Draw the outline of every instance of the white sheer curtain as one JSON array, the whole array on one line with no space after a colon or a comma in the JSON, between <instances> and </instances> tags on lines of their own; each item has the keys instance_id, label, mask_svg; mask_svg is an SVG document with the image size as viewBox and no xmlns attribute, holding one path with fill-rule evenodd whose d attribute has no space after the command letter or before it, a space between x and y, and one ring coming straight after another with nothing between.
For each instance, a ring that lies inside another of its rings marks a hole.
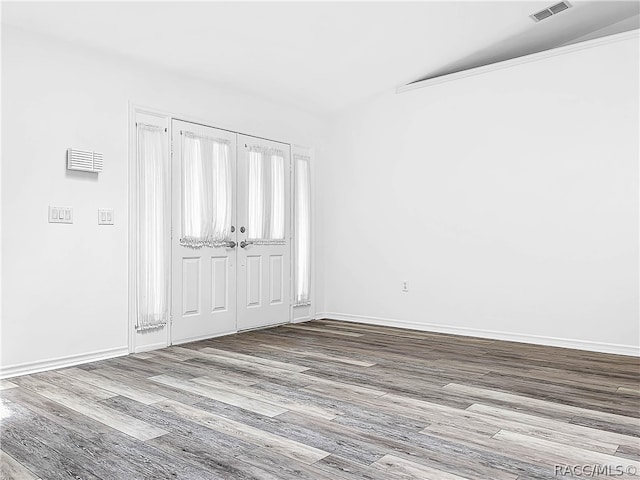
<instances>
[{"instance_id":1,"label":"white sheer curtain","mask_svg":"<svg viewBox=\"0 0 640 480\"><path fill-rule=\"evenodd\" d=\"M233 202L232 193L233 183L230 154L230 146L228 141L193 134L189 132L182 132L182 231L180 241L181 245L192 248L225 246L231 239L231 227Z\"/></svg>"},{"instance_id":2,"label":"white sheer curtain","mask_svg":"<svg viewBox=\"0 0 640 480\"><path fill-rule=\"evenodd\" d=\"M138 222L137 235L138 239L136 252L137 264L136 304L137 316L137 329L142 330L161 327L167 323L169 316L170 274L170 214L171 210L169 160L167 149L167 135L162 127L137 123L137 173L138 181L137 216Z\"/></svg>"},{"instance_id":3,"label":"white sheer curtain","mask_svg":"<svg viewBox=\"0 0 640 480\"><path fill-rule=\"evenodd\" d=\"M300 305L308 304L310 300L311 266L311 207L310 184L310 158L296 155L294 159L294 170L295 174L294 185L294 278L295 285L294 290L295 294L294 305Z\"/></svg>"},{"instance_id":4,"label":"white sheer curtain","mask_svg":"<svg viewBox=\"0 0 640 480\"><path fill-rule=\"evenodd\" d=\"M265 235L266 238L272 240L284 240L285 224L284 226L285 208L284 161L282 154L278 153L274 153L270 155L271 161L271 185L270 220L270 228L268 236Z\"/></svg>"},{"instance_id":5,"label":"white sheer curtain","mask_svg":"<svg viewBox=\"0 0 640 480\"><path fill-rule=\"evenodd\" d=\"M255 149L251 149L249 153L248 174L248 202L247 235L250 240L263 239L265 211L264 192L264 181L263 154L262 150Z\"/></svg>"},{"instance_id":6,"label":"white sheer curtain","mask_svg":"<svg viewBox=\"0 0 640 480\"><path fill-rule=\"evenodd\" d=\"M282 152L258 147L251 147L249 152L248 175L248 210L247 233L248 239L256 243L283 243L285 239L285 192L284 159Z\"/></svg>"}]
</instances>

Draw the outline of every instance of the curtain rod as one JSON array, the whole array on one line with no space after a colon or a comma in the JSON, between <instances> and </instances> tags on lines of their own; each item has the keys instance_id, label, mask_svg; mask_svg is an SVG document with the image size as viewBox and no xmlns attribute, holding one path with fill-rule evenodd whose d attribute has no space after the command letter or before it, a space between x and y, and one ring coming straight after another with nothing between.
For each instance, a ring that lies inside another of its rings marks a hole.
<instances>
[{"instance_id":1,"label":"curtain rod","mask_svg":"<svg viewBox=\"0 0 640 480\"><path fill-rule=\"evenodd\" d=\"M166 132L168 131L166 127L156 126L158 125L149 124L138 122L134 124L138 127L139 127L151 130L158 130Z\"/></svg>"},{"instance_id":2,"label":"curtain rod","mask_svg":"<svg viewBox=\"0 0 640 480\"><path fill-rule=\"evenodd\" d=\"M184 130L186 131L181 130L179 135L183 135L187 137L191 137L203 139L212 141L216 143L225 144L229 145L230 141L226 139L218 138L199 134L189 131Z\"/></svg>"}]
</instances>

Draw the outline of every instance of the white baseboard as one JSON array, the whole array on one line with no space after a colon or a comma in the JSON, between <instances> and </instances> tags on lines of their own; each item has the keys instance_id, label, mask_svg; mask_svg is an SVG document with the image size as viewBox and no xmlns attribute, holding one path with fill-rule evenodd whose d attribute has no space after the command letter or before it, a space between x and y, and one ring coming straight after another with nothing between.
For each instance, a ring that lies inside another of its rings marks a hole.
<instances>
[{"instance_id":1,"label":"white baseboard","mask_svg":"<svg viewBox=\"0 0 640 480\"><path fill-rule=\"evenodd\" d=\"M330 312L320 312L315 315L315 319L331 319L359 323L439 333L451 334L517 342L548 346L558 347L613 354L640 357L640 347L630 345L614 344L581 340L552 337L497 331L424 323L420 323L408 321Z\"/></svg>"},{"instance_id":2,"label":"white baseboard","mask_svg":"<svg viewBox=\"0 0 640 480\"><path fill-rule=\"evenodd\" d=\"M31 374L54 369L69 367L85 363L126 355L129 353L127 346L80 354L33 362L29 362L20 364L0 367L0 379L3 379L23 375Z\"/></svg>"}]
</instances>

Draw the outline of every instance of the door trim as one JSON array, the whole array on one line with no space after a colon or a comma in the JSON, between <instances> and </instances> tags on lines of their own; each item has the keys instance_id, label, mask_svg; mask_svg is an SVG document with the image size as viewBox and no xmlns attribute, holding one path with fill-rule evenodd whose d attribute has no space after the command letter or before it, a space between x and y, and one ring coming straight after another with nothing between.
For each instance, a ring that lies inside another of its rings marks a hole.
<instances>
[{"instance_id":1,"label":"door trim","mask_svg":"<svg viewBox=\"0 0 640 480\"><path fill-rule=\"evenodd\" d=\"M136 176L136 115L141 114L155 116L168 123L168 152L172 155L171 137L173 132L171 128L172 120L178 120L216 129L269 141L285 144L290 148L290 158L293 158L294 149L302 149L312 153L311 149L286 140L273 139L259 134L247 133L240 128L235 128L226 124L218 119L204 119L179 113L163 110L129 101L128 106L128 216L128 273L127 277L128 303L128 323L127 342L129 354L170 346L171 342L171 321L162 329L164 341L157 341L146 344L140 342L141 334L135 331L136 320L135 309L135 257L137 216L133 199L137 197L138 188ZM289 242L290 258L293 259L293 201L289 205L290 213L290 238ZM290 162L289 176L290 180L289 192L293 200L292 162ZM288 324L293 322L292 291L291 291ZM312 272L314 267L315 253L312 240ZM315 281L312 281L312 302L314 302ZM315 217L312 197L312 223ZM290 274L292 274L293 262L291 261ZM290 283L294 284L292 275ZM312 309L311 317L315 316ZM312 183L314 177L312 169Z\"/></svg>"}]
</instances>

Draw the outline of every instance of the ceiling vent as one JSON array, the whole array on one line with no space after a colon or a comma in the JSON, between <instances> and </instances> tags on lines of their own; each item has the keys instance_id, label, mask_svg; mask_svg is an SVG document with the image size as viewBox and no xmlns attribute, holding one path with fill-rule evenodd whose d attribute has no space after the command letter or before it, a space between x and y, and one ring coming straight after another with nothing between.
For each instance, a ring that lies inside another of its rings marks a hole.
<instances>
[{"instance_id":1,"label":"ceiling vent","mask_svg":"<svg viewBox=\"0 0 640 480\"><path fill-rule=\"evenodd\" d=\"M565 1L561 2L553 5L541 11L530 16L536 22L543 20L570 8L572 5Z\"/></svg>"}]
</instances>

